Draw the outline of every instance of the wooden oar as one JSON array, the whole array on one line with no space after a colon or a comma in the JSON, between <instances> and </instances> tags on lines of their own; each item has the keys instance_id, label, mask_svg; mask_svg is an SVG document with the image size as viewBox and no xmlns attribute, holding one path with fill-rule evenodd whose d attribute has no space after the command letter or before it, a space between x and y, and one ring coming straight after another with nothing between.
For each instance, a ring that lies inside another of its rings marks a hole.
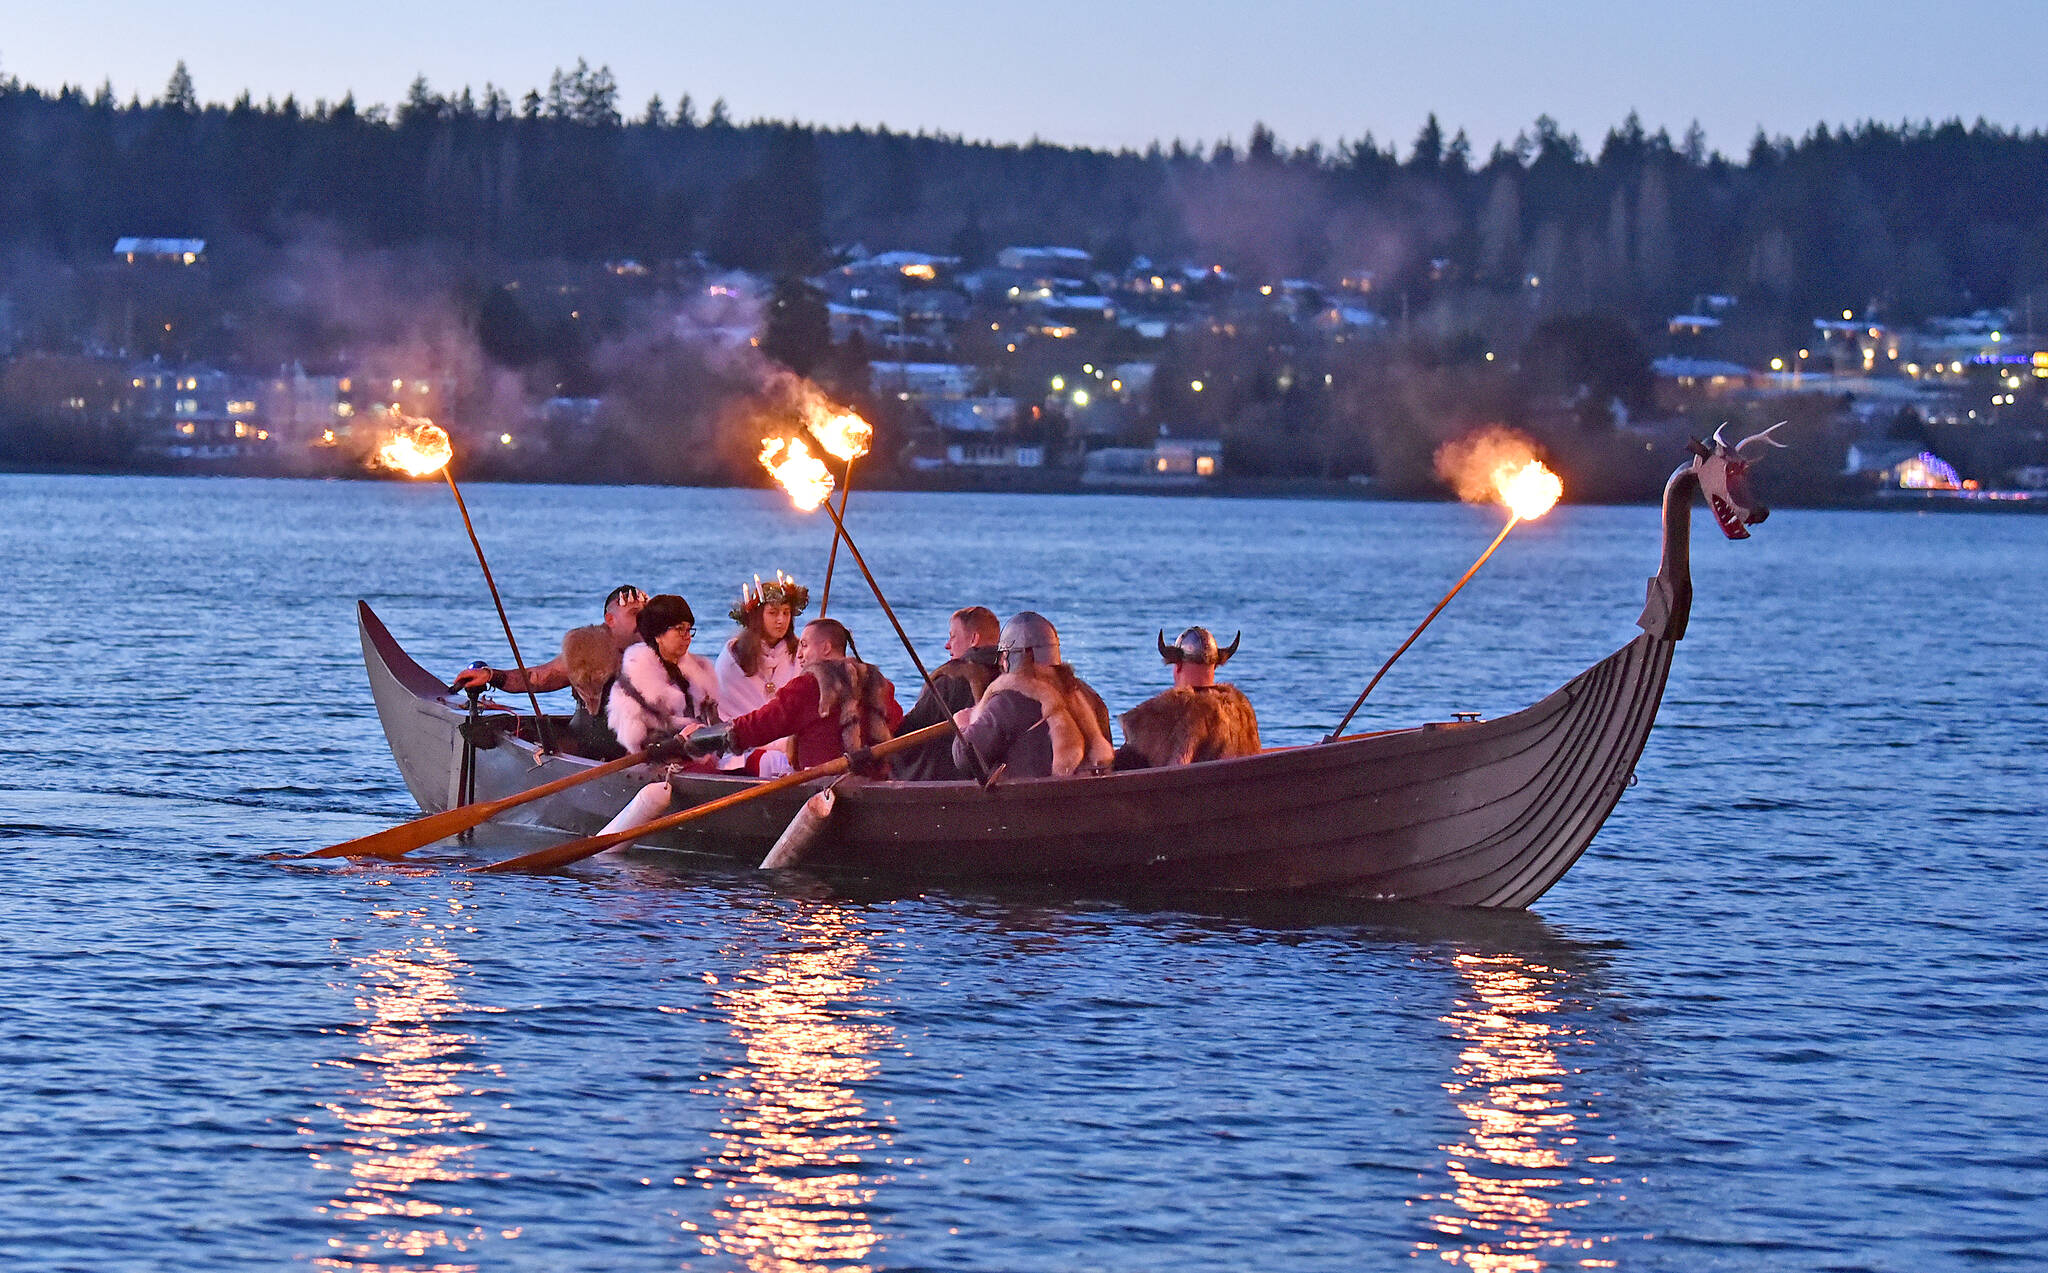
<instances>
[{"instance_id":1,"label":"wooden oar","mask_svg":"<svg viewBox=\"0 0 2048 1273\"><path fill-rule=\"evenodd\" d=\"M376 857L394 860L415 849L477 826L507 811L584 783L647 762L651 751L641 750L581 773L570 774L537 787L489 801L464 805L374 833L293 857L297 858Z\"/></svg>"},{"instance_id":2,"label":"wooden oar","mask_svg":"<svg viewBox=\"0 0 2048 1273\"><path fill-rule=\"evenodd\" d=\"M843 756L728 795L620 831L590 836L499 862L469 869L473 872L490 873L521 871L545 871L568 865L634 839L661 832L757 798L848 770L850 761ZM869 749L871 756L882 757L932 740L953 731L953 721L947 720L904 735Z\"/></svg>"}]
</instances>

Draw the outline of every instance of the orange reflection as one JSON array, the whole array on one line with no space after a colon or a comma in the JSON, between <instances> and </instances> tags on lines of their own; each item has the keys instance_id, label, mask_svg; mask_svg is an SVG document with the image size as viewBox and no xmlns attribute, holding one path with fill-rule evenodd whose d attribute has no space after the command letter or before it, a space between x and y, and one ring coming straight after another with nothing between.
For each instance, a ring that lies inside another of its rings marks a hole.
<instances>
[{"instance_id":1,"label":"orange reflection","mask_svg":"<svg viewBox=\"0 0 2048 1273\"><path fill-rule=\"evenodd\" d=\"M1443 1019L1466 1043L1446 1089L1469 1125L1464 1141L1444 1146L1452 1190L1425 1199L1444 1208L1431 1213L1431 1227L1447 1241L1417 1244L1446 1262L1492 1273L1530 1273L1557 1265L1579 1268L1610 1267L1612 1262L1589 1255L1609 1238L1575 1234L1566 1223L1607 1181L1587 1177L1579 1163L1612 1163L1611 1155L1584 1155L1575 1105L1563 1095L1563 1079L1570 1074L1559 1049L1589 1041L1562 1021L1553 986L1566 974L1513 954L1458 954L1453 962L1472 994Z\"/></svg>"},{"instance_id":2,"label":"orange reflection","mask_svg":"<svg viewBox=\"0 0 2048 1273\"><path fill-rule=\"evenodd\" d=\"M321 1210L351 1226L328 1242L329 1252L313 1260L315 1267L370 1273L401 1269L417 1273L469 1273L479 1267L473 1252L486 1233L465 1221L469 1210L435 1201L436 1186L479 1176L470 1161L486 1125L468 1109L472 1074L500 1072L466 1059L482 1038L441 1023L481 1009L460 1001L458 981L469 971L438 936L460 924L436 925L425 910L375 913L378 919L408 918L421 930L397 949L374 950L352 957L357 1009L363 1014L357 1054L332 1063L359 1080L324 1107L341 1123L343 1137L311 1154L321 1169L347 1171L347 1186ZM448 900L449 917L458 917L462 904Z\"/></svg>"},{"instance_id":3,"label":"orange reflection","mask_svg":"<svg viewBox=\"0 0 2048 1273\"><path fill-rule=\"evenodd\" d=\"M873 981L862 970L872 956L857 916L829 903L798 903L806 908L776 925L772 945L745 971L714 980L713 1000L727 1013L734 1036L745 1049L745 1061L723 1075L729 1109L714 1132L721 1152L678 1184L699 1183L725 1192L711 1212L716 1231L706 1232L685 1219L683 1228L697 1232L706 1255L732 1257L756 1273L789 1273L828 1265L838 1273L864 1273L882 1237L866 1212L887 1176L870 1173L865 1161L888 1145L887 1118L870 1115L856 1086L874 1075L892 1033L874 1008L866 1007Z\"/></svg>"}]
</instances>

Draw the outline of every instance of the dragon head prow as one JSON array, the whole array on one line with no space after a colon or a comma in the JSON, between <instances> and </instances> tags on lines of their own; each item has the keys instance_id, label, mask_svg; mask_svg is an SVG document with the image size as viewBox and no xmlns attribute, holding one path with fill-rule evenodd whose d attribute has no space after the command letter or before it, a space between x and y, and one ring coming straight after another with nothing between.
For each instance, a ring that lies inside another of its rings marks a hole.
<instances>
[{"instance_id":1,"label":"dragon head prow","mask_svg":"<svg viewBox=\"0 0 2048 1273\"><path fill-rule=\"evenodd\" d=\"M1765 521L1770 510L1752 495L1749 473L1753 461L1741 453L1752 444L1761 443L1782 449L1786 446L1771 435L1786 424L1782 421L1731 445L1724 437L1725 423L1706 441L1690 441L1687 448L1693 454L1692 469L1717 524L1729 540L1749 538L1749 526Z\"/></svg>"}]
</instances>

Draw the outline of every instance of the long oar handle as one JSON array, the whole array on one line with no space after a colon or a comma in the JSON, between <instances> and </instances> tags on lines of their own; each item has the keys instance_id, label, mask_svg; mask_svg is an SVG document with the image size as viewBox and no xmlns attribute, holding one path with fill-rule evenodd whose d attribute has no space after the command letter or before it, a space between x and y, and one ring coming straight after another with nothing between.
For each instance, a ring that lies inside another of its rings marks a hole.
<instances>
[{"instance_id":1,"label":"long oar handle","mask_svg":"<svg viewBox=\"0 0 2048 1273\"><path fill-rule=\"evenodd\" d=\"M295 856L306 858L357 857L374 856L393 860L412 850L472 828L507 811L587 782L647 762L651 751L642 750L582 772L570 774L525 791L485 802L460 806L361 837Z\"/></svg>"},{"instance_id":2,"label":"long oar handle","mask_svg":"<svg viewBox=\"0 0 2048 1273\"><path fill-rule=\"evenodd\" d=\"M578 861L632 840L659 833L754 799L848 770L850 758L843 756L621 831L590 836L502 861L469 869L477 873L551 870ZM955 729L950 719L901 736L867 750L878 758L929 742Z\"/></svg>"}]
</instances>

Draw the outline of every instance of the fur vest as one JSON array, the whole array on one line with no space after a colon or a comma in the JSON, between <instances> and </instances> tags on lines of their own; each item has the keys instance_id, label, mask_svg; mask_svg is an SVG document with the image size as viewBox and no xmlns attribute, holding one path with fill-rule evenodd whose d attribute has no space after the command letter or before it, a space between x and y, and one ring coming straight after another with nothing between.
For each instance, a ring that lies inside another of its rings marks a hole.
<instances>
[{"instance_id":1,"label":"fur vest","mask_svg":"<svg viewBox=\"0 0 2048 1273\"><path fill-rule=\"evenodd\" d=\"M894 687L874 665L848 657L822 660L803 671L819 684L819 716L837 719L841 739L847 752L889 741L895 736L889 718L889 705L894 702Z\"/></svg>"},{"instance_id":2,"label":"fur vest","mask_svg":"<svg viewBox=\"0 0 2048 1273\"><path fill-rule=\"evenodd\" d=\"M1125 713L1120 717L1128 749L1137 753L1145 766L1165 766L1257 754L1261 748L1257 718L1248 698L1232 684L1220 683L1202 688L1171 688Z\"/></svg>"},{"instance_id":3,"label":"fur vest","mask_svg":"<svg viewBox=\"0 0 2048 1273\"><path fill-rule=\"evenodd\" d=\"M716 723L719 719L715 670L707 658L687 652L675 671L680 673L680 682L652 647L638 642L622 655L618 678L611 691L607 707L607 719L620 744L629 752L637 751L659 736L676 733L685 722Z\"/></svg>"},{"instance_id":4,"label":"fur vest","mask_svg":"<svg viewBox=\"0 0 2048 1273\"><path fill-rule=\"evenodd\" d=\"M1099 698L1066 664L1042 665L1034 663L997 676L986 688L981 704L1008 690L1033 700L1040 708L1052 747L1052 776L1065 777L1084 767L1110 767L1115 753L1107 737L1107 714Z\"/></svg>"}]
</instances>

